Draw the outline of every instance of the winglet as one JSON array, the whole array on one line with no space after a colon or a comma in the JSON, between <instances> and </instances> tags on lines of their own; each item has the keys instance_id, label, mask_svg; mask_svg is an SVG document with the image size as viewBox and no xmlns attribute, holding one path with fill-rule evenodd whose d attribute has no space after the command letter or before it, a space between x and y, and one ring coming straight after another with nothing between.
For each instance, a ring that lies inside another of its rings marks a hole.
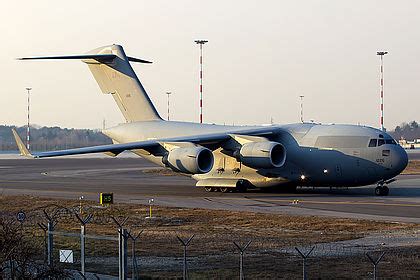
<instances>
[{"instance_id":1,"label":"winglet","mask_svg":"<svg viewBox=\"0 0 420 280\"><path fill-rule=\"evenodd\" d=\"M15 129L12 129L12 132L14 136L15 140L21 155L27 157L33 158L33 156L24 144L18 134Z\"/></svg>"}]
</instances>

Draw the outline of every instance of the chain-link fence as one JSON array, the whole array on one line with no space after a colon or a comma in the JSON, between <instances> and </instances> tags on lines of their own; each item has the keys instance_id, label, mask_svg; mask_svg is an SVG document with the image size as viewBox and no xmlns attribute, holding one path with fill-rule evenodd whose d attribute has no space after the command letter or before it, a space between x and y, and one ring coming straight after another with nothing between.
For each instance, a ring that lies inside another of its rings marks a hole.
<instances>
[{"instance_id":1,"label":"chain-link fence","mask_svg":"<svg viewBox=\"0 0 420 280\"><path fill-rule=\"evenodd\" d=\"M15 243L9 248L2 248L2 275L4 279L19 279L23 275L61 279L68 278L108 279L112 276L122 279L130 278L137 279L153 278L226 279L236 278L243 279L337 279L374 279L378 277L413 279L420 278L420 248L415 246L407 247L384 248L382 244L363 246L339 242L309 244L303 240L292 244L278 238L274 234L256 237L242 228L240 233L231 228L220 231L215 231L205 225L189 225L189 221L175 218L156 217L147 219L140 225L130 222L133 218L108 207L96 206L82 207L78 205L68 208L57 205L50 205L26 214L25 220L19 223L14 216L3 215L3 223L8 220L10 225L3 224L2 238L4 242ZM24 254L26 249L27 258L33 261L25 263L16 253ZM182 223L183 228L177 227Z\"/></svg>"}]
</instances>

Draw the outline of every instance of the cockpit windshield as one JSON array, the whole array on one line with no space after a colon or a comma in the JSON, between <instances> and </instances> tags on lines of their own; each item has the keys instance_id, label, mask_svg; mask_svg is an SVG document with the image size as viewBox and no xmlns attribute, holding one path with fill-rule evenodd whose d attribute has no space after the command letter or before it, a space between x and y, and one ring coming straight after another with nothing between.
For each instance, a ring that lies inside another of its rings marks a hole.
<instances>
[{"instance_id":1,"label":"cockpit windshield","mask_svg":"<svg viewBox=\"0 0 420 280\"><path fill-rule=\"evenodd\" d=\"M397 145L396 141L393 139L385 139L381 138L379 139L370 139L368 146L369 147L375 147L385 145L383 144Z\"/></svg>"}]
</instances>

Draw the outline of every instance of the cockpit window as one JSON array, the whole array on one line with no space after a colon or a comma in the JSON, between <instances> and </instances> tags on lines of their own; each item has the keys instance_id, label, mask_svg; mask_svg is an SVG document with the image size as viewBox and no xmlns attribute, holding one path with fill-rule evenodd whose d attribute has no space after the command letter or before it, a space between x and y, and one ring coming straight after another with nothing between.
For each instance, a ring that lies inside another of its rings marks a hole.
<instances>
[{"instance_id":1,"label":"cockpit window","mask_svg":"<svg viewBox=\"0 0 420 280\"><path fill-rule=\"evenodd\" d=\"M393 139L371 139L369 143L368 147L375 147L385 145L383 144L397 145L396 141Z\"/></svg>"},{"instance_id":2,"label":"cockpit window","mask_svg":"<svg viewBox=\"0 0 420 280\"><path fill-rule=\"evenodd\" d=\"M396 143L394 139L387 139L386 142L386 144L396 145Z\"/></svg>"},{"instance_id":3,"label":"cockpit window","mask_svg":"<svg viewBox=\"0 0 420 280\"><path fill-rule=\"evenodd\" d=\"M369 147L376 147L377 145L377 139L371 139L369 143Z\"/></svg>"}]
</instances>

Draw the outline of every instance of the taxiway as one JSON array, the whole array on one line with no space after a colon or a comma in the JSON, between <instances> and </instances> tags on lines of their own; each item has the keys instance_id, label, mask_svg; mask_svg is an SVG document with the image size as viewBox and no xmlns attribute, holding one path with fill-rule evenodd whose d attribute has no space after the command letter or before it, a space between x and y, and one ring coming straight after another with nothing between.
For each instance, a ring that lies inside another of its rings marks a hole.
<instances>
[{"instance_id":1,"label":"taxiway","mask_svg":"<svg viewBox=\"0 0 420 280\"><path fill-rule=\"evenodd\" d=\"M315 189L307 188L299 189L297 193L267 192L257 190L244 193L207 193L203 189L195 187L195 181L188 177L161 174L156 166L138 157L127 156L121 158L85 157L32 160L11 158L7 159L0 159L0 192L5 195L12 195L21 194L71 199L77 199L82 195L87 199L97 200L99 192L113 192L116 202L138 203L147 204L148 198L153 198L156 204L167 206L185 207L280 213L302 215L313 215L356 218L402 222L409 222L420 223L420 175L400 175L397 181L390 185L390 195L386 197L377 197L373 195L373 186L348 189L332 189L327 188ZM298 199L299 203L291 203Z\"/></svg>"}]
</instances>

